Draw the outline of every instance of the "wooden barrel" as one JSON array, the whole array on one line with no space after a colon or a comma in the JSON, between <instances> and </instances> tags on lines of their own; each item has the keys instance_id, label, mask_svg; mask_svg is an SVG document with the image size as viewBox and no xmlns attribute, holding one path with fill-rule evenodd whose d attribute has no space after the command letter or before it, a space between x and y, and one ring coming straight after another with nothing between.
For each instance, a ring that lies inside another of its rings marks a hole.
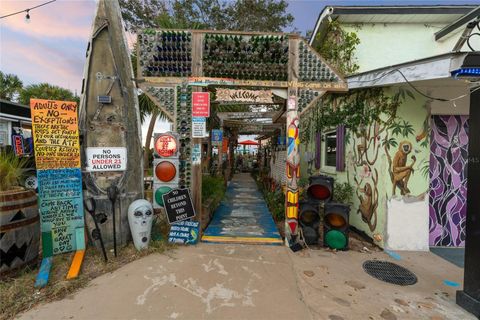
<instances>
[{"instance_id":1,"label":"wooden barrel","mask_svg":"<svg viewBox=\"0 0 480 320\"><path fill-rule=\"evenodd\" d=\"M0 274L8 272L30 263L35 262L39 254L40 233L39 216L37 202L37 197L34 191L30 190L15 190L13 191L0 192Z\"/></svg>"}]
</instances>

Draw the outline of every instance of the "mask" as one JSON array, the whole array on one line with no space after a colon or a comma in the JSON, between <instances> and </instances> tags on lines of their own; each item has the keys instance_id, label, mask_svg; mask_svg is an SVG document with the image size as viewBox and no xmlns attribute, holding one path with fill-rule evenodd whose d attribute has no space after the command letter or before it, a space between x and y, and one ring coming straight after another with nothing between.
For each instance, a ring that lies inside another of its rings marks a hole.
<instances>
[{"instance_id":1,"label":"mask","mask_svg":"<svg viewBox=\"0 0 480 320\"><path fill-rule=\"evenodd\" d=\"M131 232L135 248L139 250L147 248L150 240L152 224L153 214L153 209L151 203L144 199L140 199L131 203L128 209L128 219Z\"/></svg>"}]
</instances>

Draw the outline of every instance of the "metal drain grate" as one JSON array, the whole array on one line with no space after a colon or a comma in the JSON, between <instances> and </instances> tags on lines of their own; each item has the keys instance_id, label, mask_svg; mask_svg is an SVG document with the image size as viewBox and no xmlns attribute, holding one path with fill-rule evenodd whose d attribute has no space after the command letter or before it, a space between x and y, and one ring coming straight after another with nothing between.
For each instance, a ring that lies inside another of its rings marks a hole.
<instances>
[{"instance_id":1,"label":"metal drain grate","mask_svg":"<svg viewBox=\"0 0 480 320\"><path fill-rule=\"evenodd\" d=\"M405 268L394 263L392 263L387 261L370 260L363 262L363 268L369 275L382 281L403 286L416 284L418 278L412 272Z\"/></svg>"}]
</instances>

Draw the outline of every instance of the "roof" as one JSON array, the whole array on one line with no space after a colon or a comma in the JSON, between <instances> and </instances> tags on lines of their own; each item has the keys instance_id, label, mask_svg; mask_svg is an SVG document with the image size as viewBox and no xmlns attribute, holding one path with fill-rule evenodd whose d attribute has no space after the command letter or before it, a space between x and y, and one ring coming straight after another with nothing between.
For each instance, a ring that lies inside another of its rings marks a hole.
<instances>
[{"instance_id":1,"label":"roof","mask_svg":"<svg viewBox=\"0 0 480 320\"><path fill-rule=\"evenodd\" d=\"M31 121L31 115L29 106L10 101L6 100L0 99L0 118L3 119L13 121L23 120L24 121Z\"/></svg>"},{"instance_id":2,"label":"roof","mask_svg":"<svg viewBox=\"0 0 480 320\"><path fill-rule=\"evenodd\" d=\"M326 22L330 19L335 19L343 23L353 24L358 23L437 23L450 24L460 19L478 7L474 5L440 5L438 6L325 6L318 18L311 38L309 42L311 45L316 34L325 30Z\"/></svg>"},{"instance_id":3,"label":"roof","mask_svg":"<svg viewBox=\"0 0 480 320\"><path fill-rule=\"evenodd\" d=\"M468 57L469 53L452 52L426 58L381 68L353 75L346 78L349 89L354 89L401 84L408 82L425 81L449 81L449 85L465 85L461 81L456 80L452 77L451 72L461 67L466 57Z\"/></svg>"}]
</instances>

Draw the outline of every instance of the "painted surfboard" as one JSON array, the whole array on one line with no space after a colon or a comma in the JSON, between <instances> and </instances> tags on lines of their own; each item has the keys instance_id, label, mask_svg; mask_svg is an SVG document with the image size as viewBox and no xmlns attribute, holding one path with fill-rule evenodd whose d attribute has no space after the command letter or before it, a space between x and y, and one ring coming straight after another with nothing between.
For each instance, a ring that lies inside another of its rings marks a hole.
<instances>
[{"instance_id":1,"label":"painted surfboard","mask_svg":"<svg viewBox=\"0 0 480 320\"><path fill-rule=\"evenodd\" d=\"M107 192L109 186L116 185L119 191L115 205L116 245L123 245L131 238L127 215L128 206L135 200L143 198L143 169L139 109L138 99L126 37L122 23L120 8L117 0L99 0L89 43L87 49L79 117L82 151L82 168L85 187L84 198L94 198L96 202L95 214L104 243L107 248L113 247L112 205ZM126 148L126 170L109 167L95 172L89 164L86 152L98 147L97 152ZM91 215L86 213L85 217L89 239L98 249L98 231L95 231L95 224Z\"/></svg>"}]
</instances>

